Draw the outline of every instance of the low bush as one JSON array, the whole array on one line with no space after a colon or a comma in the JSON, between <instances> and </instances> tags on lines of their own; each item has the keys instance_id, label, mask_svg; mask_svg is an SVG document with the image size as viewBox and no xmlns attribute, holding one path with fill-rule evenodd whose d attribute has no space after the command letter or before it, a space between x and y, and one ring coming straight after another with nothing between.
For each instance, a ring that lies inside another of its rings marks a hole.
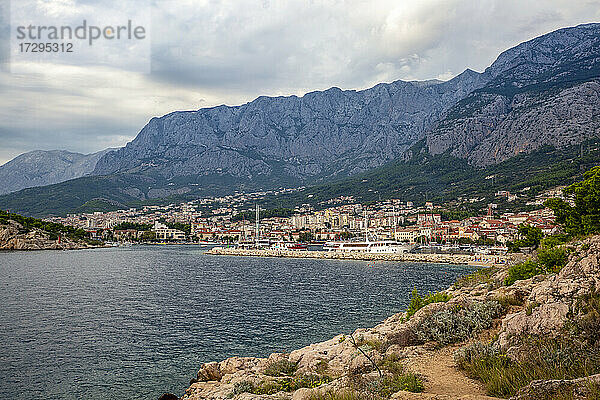
<instances>
[{"instance_id":1,"label":"low bush","mask_svg":"<svg viewBox=\"0 0 600 400\"><path fill-rule=\"evenodd\" d=\"M569 235L563 234L558 234L556 235L548 236L542 239L540 243L540 247L549 249L568 242L571 238Z\"/></svg>"},{"instance_id":2,"label":"low bush","mask_svg":"<svg viewBox=\"0 0 600 400\"><path fill-rule=\"evenodd\" d=\"M407 391L415 393L423 392L424 388L423 381L418 375L412 372L404 372L404 373L385 376L370 383L368 390L377 395L383 398L390 398L392 394L401 391Z\"/></svg>"},{"instance_id":3,"label":"low bush","mask_svg":"<svg viewBox=\"0 0 600 400\"><path fill-rule=\"evenodd\" d=\"M569 252L566 248L562 247L547 248L549 249L544 248L539 250L537 257L538 262L546 273L557 273L567 264Z\"/></svg>"},{"instance_id":4,"label":"low bush","mask_svg":"<svg viewBox=\"0 0 600 400\"><path fill-rule=\"evenodd\" d=\"M466 340L474 334L491 327L494 319L502 315L504 309L501 304L496 301L488 301L484 302L475 302L466 307L456 306L450 309L439 311L432 314L421 322L414 332L420 342L434 341L441 345L445 345Z\"/></svg>"},{"instance_id":5,"label":"low bush","mask_svg":"<svg viewBox=\"0 0 600 400\"><path fill-rule=\"evenodd\" d=\"M569 252L567 248L558 245L557 247L545 248L540 249L535 260L531 259L513 266L508 269L508 276L505 280L505 285L509 286L519 280L529 279L534 276L547 273L558 273L566 264L568 260Z\"/></svg>"},{"instance_id":6,"label":"low bush","mask_svg":"<svg viewBox=\"0 0 600 400\"><path fill-rule=\"evenodd\" d=\"M229 397L233 397L242 393L253 393L255 389L255 384L251 381L238 381L240 382L235 382L234 385L233 390Z\"/></svg>"},{"instance_id":7,"label":"low bush","mask_svg":"<svg viewBox=\"0 0 600 400\"><path fill-rule=\"evenodd\" d=\"M477 343L460 350L455 355L458 366L464 370L470 377L478 379L485 383L488 394L493 396L508 397L515 395L518 390L534 380L571 379L588 376L600 372L600 356L599 349L590 347L586 344L570 337L560 337L555 339L541 338L534 338L524 339L524 346L520 353L523 355L521 361L514 361L499 351L492 345Z\"/></svg>"},{"instance_id":8,"label":"low bush","mask_svg":"<svg viewBox=\"0 0 600 400\"><path fill-rule=\"evenodd\" d=\"M297 363L292 362L286 359L280 359L282 360L273 361L269 362L265 368L264 373L265 375L274 376L272 377L289 376L294 375L298 368Z\"/></svg>"},{"instance_id":9,"label":"low bush","mask_svg":"<svg viewBox=\"0 0 600 400\"><path fill-rule=\"evenodd\" d=\"M311 394L308 400L376 400L376 397L372 394L359 392L354 390L340 390L338 391L330 391L323 393L319 392Z\"/></svg>"},{"instance_id":10,"label":"low bush","mask_svg":"<svg viewBox=\"0 0 600 400\"><path fill-rule=\"evenodd\" d=\"M533 260L527 260L527 261L520 263L510 267L508 271L508 276L504 282L507 287L519 280L524 280L543 273L543 271L540 266L539 263Z\"/></svg>"},{"instance_id":11,"label":"low bush","mask_svg":"<svg viewBox=\"0 0 600 400\"><path fill-rule=\"evenodd\" d=\"M430 293L423 297L419 294L416 288L412 292L411 299L408 308L406 312L406 318L408 319L418 311L418 310L431 303L446 302L450 300L451 296L445 293L441 292L434 293Z\"/></svg>"},{"instance_id":12,"label":"low bush","mask_svg":"<svg viewBox=\"0 0 600 400\"><path fill-rule=\"evenodd\" d=\"M302 388L314 388L333 381L331 377L324 375L307 374L295 377L286 377L278 379L268 380L263 380L260 384L256 384L250 381L235 382L231 397L245 392L260 395L269 395L281 392L292 392Z\"/></svg>"},{"instance_id":13,"label":"low bush","mask_svg":"<svg viewBox=\"0 0 600 400\"><path fill-rule=\"evenodd\" d=\"M405 370L404 366L401 361L399 355L393 354L384 358L380 364L380 368L392 374L402 374Z\"/></svg>"},{"instance_id":14,"label":"low bush","mask_svg":"<svg viewBox=\"0 0 600 400\"><path fill-rule=\"evenodd\" d=\"M359 346L363 351L367 352L373 350L381 351L382 347L383 347L383 343L381 340L373 339L366 339L362 336L360 336L356 341L355 345L358 349Z\"/></svg>"},{"instance_id":15,"label":"low bush","mask_svg":"<svg viewBox=\"0 0 600 400\"><path fill-rule=\"evenodd\" d=\"M502 296L497 296L492 299L494 300L501 304L504 308L507 308L511 306L521 306L524 304L525 300L524 296L510 295L506 295Z\"/></svg>"},{"instance_id":16,"label":"low bush","mask_svg":"<svg viewBox=\"0 0 600 400\"><path fill-rule=\"evenodd\" d=\"M481 268L471 273L460 278L454 283L453 288L457 289L465 287L473 287L482 283L490 284L493 283L492 278L494 274L498 271L498 267L488 267L484 268Z\"/></svg>"}]
</instances>

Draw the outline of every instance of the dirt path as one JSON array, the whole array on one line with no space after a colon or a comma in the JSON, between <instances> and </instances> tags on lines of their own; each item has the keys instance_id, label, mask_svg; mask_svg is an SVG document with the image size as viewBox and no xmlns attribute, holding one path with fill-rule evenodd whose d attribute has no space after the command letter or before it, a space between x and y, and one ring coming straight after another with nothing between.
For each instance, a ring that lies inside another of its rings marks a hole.
<instances>
[{"instance_id":1,"label":"dirt path","mask_svg":"<svg viewBox=\"0 0 600 400\"><path fill-rule=\"evenodd\" d=\"M457 367L454 361L453 354L457 347L446 347L442 349L426 353L420 356L413 358L407 363L409 368L425 377L425 391L418 394L403 392L397 394L392 397L395 399L432 399L441 400L452 399L491 400L496 398L486 396L485 389L482 384L465 376Z\"/></svg>"}]
</instances>

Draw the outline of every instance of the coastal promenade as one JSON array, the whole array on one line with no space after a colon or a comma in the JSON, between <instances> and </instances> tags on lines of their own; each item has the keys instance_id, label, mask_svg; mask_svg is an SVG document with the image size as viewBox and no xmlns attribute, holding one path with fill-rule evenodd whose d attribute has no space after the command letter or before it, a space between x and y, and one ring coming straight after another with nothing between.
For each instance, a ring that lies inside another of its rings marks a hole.
<instances>
[{"instance_id":1,"label":"coastal promenade","mask_svg":"<svg viewBox=\"0 0 600 400\"><path fill-rule=\"evenodd\" d=\"M216 255L263 257L302 258L336 259L353 260L376 261L420 262L486 266L501 265L505 265L511 258L510 256L496 255L481 255L447 254L381 253L351 252L307 251L271 249L240 249L234 248L215 247L205 252L205 254Z\"/></svg>"}]
</instances>

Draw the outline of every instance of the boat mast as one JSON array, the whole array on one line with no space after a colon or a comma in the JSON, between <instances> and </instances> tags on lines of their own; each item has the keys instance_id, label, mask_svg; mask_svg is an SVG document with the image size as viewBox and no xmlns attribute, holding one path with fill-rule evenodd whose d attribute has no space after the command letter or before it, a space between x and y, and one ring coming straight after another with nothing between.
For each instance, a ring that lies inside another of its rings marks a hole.
<instances>
[{"instance_id":1,"label":"boat mast","mask_svg":"<svg viewBox=\"0 0 600 400\"><path fill-rule=\"evenodd\" d=\"M367 212L365 207L364 212L364 218L365 236L365 242L369 243L368 232L368 227Z\"/></svg>"},{"instance_id":2,"label":"boat mast","mask_svg":"<svg viewBox=\"0 0 600 400\"><path fill-rule=\"evenodd\" d=\"M256 205L256 212L255 235L255 240L258 247L259 236L260 232L259 223L260 211L260 207L257 203Z\"/></svg>"},{"instance_id":3,"label":"boat mast","mask_svg":"<svg viewBox=\"0 0 600 400\"><path fill-rule=\"evenodd\" d=\"M396 241L397 235L397 223L395 209L395 205L393 205L393 219L394 235L393 240Z\"/></svg>"}]
</instances>

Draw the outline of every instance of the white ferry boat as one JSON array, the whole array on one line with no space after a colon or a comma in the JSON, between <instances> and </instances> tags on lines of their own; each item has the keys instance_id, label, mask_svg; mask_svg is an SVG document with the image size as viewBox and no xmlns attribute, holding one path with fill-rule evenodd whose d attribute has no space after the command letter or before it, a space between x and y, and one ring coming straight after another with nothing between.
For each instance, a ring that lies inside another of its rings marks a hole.
<instances>
[{"instance_id":1,"label":"white ferry boat","mask_svg":"<svg viewBox=\"0 0 600 400\"><path fill-rule=\"evenodd\" d=\"M339 241L326 242L323 248L325 251L342 252L356 252L379 253L409 253L414 247L413 245L405 244L390 240L384 240L382 241L345 242Z\"/></svg>"}]
</instances>

